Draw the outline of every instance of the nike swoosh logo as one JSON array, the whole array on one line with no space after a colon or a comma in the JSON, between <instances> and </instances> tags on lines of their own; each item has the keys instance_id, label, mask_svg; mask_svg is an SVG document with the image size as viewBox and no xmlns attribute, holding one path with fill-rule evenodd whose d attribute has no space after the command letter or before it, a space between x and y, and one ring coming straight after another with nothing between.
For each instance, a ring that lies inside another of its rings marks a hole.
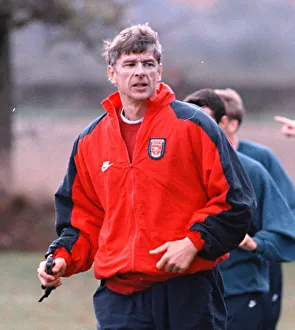
<instances>
[{"instance_id":1,"label":"nike swoosh logo","mask_svg":"<svg viewBox=\"0 0 295 330\"><path fill-rule=\"evenodd\" d=\"M109 164L111 163L107 162L105 164L104 162L101 168L102 172L106 171L109 167L113 165L113 163Z\"/></svg>"}]
</instances>

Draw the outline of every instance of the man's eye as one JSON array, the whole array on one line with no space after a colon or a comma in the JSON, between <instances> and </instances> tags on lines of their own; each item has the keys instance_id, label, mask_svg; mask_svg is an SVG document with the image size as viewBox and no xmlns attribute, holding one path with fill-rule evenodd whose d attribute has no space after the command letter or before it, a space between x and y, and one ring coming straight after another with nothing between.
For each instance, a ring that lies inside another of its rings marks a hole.
<instances>
[{"instance_id":1,"label":"man's eye","mask_svg":"<svg viewBox=\"0 0 295 330\"><path fill-rule=\"evenodd\" d=\"M133 67L136 65L133 63L127 63L122 66L126 67Z\"/></svg>"},{"instance_id":2,"label":"man's eye","mask_svg":"<svg viewBox=\"0 0 295 330\"><path fill-rule=\"evenodd\" d=\"M154 63L150 62L146 62L148 63L144 63L144 66L149 67L154 67L155 66Z\"/></svg>"}]
</instances>

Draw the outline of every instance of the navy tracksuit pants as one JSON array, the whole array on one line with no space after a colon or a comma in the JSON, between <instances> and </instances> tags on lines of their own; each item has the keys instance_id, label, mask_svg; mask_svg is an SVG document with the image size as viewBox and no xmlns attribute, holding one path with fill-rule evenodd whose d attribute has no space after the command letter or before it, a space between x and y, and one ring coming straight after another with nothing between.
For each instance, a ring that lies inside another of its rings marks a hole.
<instances>
[{"instance_id":1,"label":"navy tracksuit pants","mask_svg":"<svg viewBox=\"0 0 295 330\"><path fill-rule=\"evenodd\" d=\"M267 330L266 323L267 314L269 312L265 303L266 293L245 293L247 294L230 296L225 298L225 301L228 314L227 326L227 330Z\"/></svg>"},{"instance_id":2,"label":"navy tracksuit pants","mask_svg":"<svg viewBox=\"0 0 295 330\"><path fill-rule=\"evenodd\" d=\"M190 275L185 275L162 282L157 282L149 289L129 295L124 295L116 293L108 289L104 280L95 293L93 298L96 317L101 330L225 330L227 316L223 296L223 285L221 276L217 267L212 270L200 272Z\"/></svg>"},{"instance_id":3,"label":"navy tracksuit pants","mask_svg":"<svg viewBox=\"0 0 295 330\"><path fill-rule=\"evenodd\" d=\"M267 296L269 307L270 312L267 328L267 330L275 330L280 316L282 301L282 276L283 278L282 271L282 267L281 263L272 262L271 261L269 266L270 278L270 290Z\"/></svg>"}]
</instances>

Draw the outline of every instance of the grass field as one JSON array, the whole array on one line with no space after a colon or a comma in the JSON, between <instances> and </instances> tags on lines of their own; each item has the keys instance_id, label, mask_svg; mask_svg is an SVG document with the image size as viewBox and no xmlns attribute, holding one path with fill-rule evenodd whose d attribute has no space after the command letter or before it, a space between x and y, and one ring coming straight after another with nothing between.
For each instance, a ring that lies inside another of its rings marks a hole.
<instances>
[{"instance_id":1,"label":"grass field","mask_svg":"<svg viewBox=\"0 0 295 330\"><path fill-rule=\"evenodd\" d=\"M76 275L63 281L63 285L51 293L51 295L41 303L37 302L42 294L36 271L38 265L42 258L42 253L0 253L1 284L0 297L0 330L69 330L76 329L95 330L95 321L92 303L92 296L98 283L93 277L91 270L86 273ZM277 330L291 330L295 329L295 315L294 311L295 305L295 263L284 264L285 290L282 319Z\"/></svg>"},{"instance_id":2,"label":"grass field","mask_svg":"<svg viewBox=\"0 0 295 330\"><path fill-rule=\"evenodd\" d=\"M60 287L52 292L50 296L41 303L37 302L44 292L41 290L36 270L43 257L42 253L6 253L0 255L1 279L0 302L0 330L61 330L84 329L95 329L95 319L92 304L92 296L99 282L93 278L92 270L68 279L64 279L64 284Z\"/></svg>"}]
</instances>

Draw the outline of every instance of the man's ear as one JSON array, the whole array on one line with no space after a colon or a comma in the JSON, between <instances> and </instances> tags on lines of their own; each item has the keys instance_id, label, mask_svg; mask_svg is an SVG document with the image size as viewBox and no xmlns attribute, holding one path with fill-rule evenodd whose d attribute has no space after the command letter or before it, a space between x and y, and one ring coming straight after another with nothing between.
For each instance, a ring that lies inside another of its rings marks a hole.
<instances>
[{"instance_id":1,"label":"man's ear","mask_svg":"<svg viewBox=\"0 0 295 330\"><path fill-rule=\"evenodd\" d=\"M113 66L109 65L108 64L107 71L109 81L113 83L114 84L116 84L115 74L115 70Z\"/></svg>"},{"instance_id":2,"label":"man's ear","mask_svg":"<svg viewBox=\"0 0 295 330\"><path fill-rule=\"evenodd\" d=\"M238 120L236 119L232 119L228 121L228 126L227 130L231 133L235 133L238 130L239 126L240 125Z\"/></svg>"},{"instance_id":3,"label":"man's ear","mask_svg":"<svg viewBox=\"0 0 295 330\"><path fill-rule=\"evenodd\" d=\"M229 123L229 120L227 116L225 114L223 117L222 115L220 122L219 120L219 125L221 129L225 130L227 127Z\"/></svg>"},{"instance_id":4,"label":"man's ear","mask_svg":"<svg viewBox=\"0 0 295 330\"><path fill-rule=\"evenodd\" d=\"M162 73L163 67L162 63L159 63L158 72L158 81L161 81L162 77Z\"/></svg>"}]
</instances>

